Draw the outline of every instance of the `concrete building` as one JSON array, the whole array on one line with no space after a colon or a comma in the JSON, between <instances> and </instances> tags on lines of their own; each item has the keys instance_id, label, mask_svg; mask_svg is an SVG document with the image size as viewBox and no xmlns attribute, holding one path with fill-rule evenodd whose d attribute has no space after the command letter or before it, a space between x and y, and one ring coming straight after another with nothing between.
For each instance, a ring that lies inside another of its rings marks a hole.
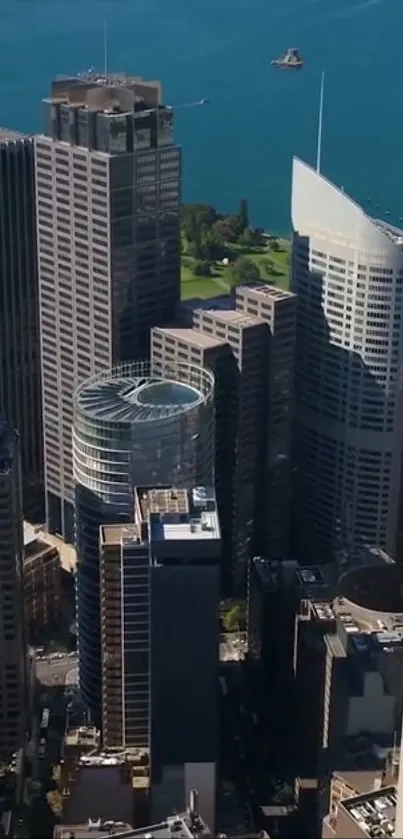
<instances>
[{"instance_id":1,"label":"concrete building","mask_svg":"<svg viewBox=\"0 0 403 839\"><path fill-rule=\"evenodd\" d=\"M73 78L58 78L52 82L50 96L44 100L45 117L43 134L36 138L36 194L44 424L47 519L49 530L72 540L73 472L71 452L73 394L79 382L115 364L148 355L149 330L152 325L172 321L180 295L180 250L181 150L173 141L173 110L162 104L161 84L123 75L86 74Z\"/></svg>"},{"instance_id":2,"label":"concrete building","mask_svg":"<svg viewBox=\"0 0 403 839\"><path fill-rule=\"evenodd\" d=\"M171 839L172 835L180 839L206 839L213 835L201 817L198 811L198 794L197 790L191 790L190 803L186 811L170 816L159 822L139 827L132 827L130 823L125 823L121 820L107 820L91 818L80 824L73 824L59 825L54 828L53 839L71 839L72 832L75 839L104 839L106 833L116 839Z\"/></svg>"},{"instance_id":3,"label":"concrete building","mask_svg":"<svg viewBox=\"0 0 403 839\"><path fill-rule=\"evenodd\" d=\"M269 328L268 369L268 408L266 412L266 430L267 440L265 448L265 463L261 465L265 471L263 478L264 488L261 497L261 509L258 517L260 532L257 537L258 548L265 548L265 556L276 558L285 558L288 554L290 520L291 440L296 314L296 297L291 293L266 284L239 286L235 289L235 304L237 311L242 311L267 323Z\"/></svg>"},{"instance_id":4,"label":"concrete building","mask_svg":"<svg viewBox=\"0 0 403 839\"><path fill-rule=\"evenodd\" d=\"M62 756L59 788L62 795L63 821L70 825L88 823L89 812L92 820L121 822L140 827L150 822L149 779L149 758L147 750L129 750L109 752L101 752L96 744L98 738L93 730L82 727L77 731L67 732L64 742Z\"/></svg>"},{"instance_id":5,"label":"concrete building","mask_svg":"<svg viewBox=\"0 0 403 839\"><path fill-rule=\"evenodd\" d=\"M75 487L75 520L77 559L77 603L80 688L84 699L98 720L101 698L101 653L99 599L100 525L112 523L132 524L134 515L133 494L135 486L169 486L188 487L212 484L214 471L214 381L211 372L189 365L178 364L157 366L140 362L113 368L81 385L76 392L74 402L73 456Z\"/></svg>"},{"instance_id":6,"label":"concrete building","mask_svg":"<svg viewBox=\"0 0 403 839\"><path fill-rule=\"evenodd\" d=\"M231 308L227 297L214 309L212 305L184 306L184 322L189 323L192 315L192 328L152 329L151 351L153 360L195 360L214 371L216 382L216 481L217 499L222 527L225 574L222 587L228 594L232 586L244 590L248 556L261 553L274 558L287 556L289 513L290 430L295 321L295 295L261 284L237 287Z\"/></svg>"},{"instance_id":7,"label":"concrete building","mask_svg":"<svg viewBox=\"0 0 403 839\"><path fill-rule=\"evenodd\" d=\"M334 813L323 822L322 839L394 839L398 839L401 835L396 819L397 803L397 791L395 786L380 787L376 788L348 798L340 801Z\"/></svg>"},{"instance_id":8,"label":"concrete building","mask_svg":"<svg viewBox=\"0 0 403 839\"><path fill-rule=\"evenodd\" d=\"M20 435L23 507L26 518L38 522L43 521L44 507L41 392L38 288L36 242L34 167L34 148L32 138L0 127L0 346L0 413Z\"/></svg>"},{"instance_id":9,"label":"concrete building","mask_svg":"<svg viewBox=\"0 0 403 839\"><path fill-rule=\"evenodd\" d=\"M237 427L237 399L239 380L238 366L230 345L221 338L190 328L157 328L152 329L151 338L151 357L154 365L174 363L190 363L202 368L211 369L215 378L215 483L222 539L222 550L221 583L223 592L230 590L232 575L234 501L233 496L233 489Z\"/></svg>"},{"instance_id":10,"label":"concrete building","mask_svg":"<svg viewBox=\"0 0 403 839\"><path fill-rule=\"evenodd\" d=\"M18 435L4 420L0 420L0 630L1 634L0 657L0 761L6 761L23 745L25 728L26 674L25 669L25 643L22 578L23 570L23 525L19 439Z\"/></svg>"},{"instance_id":11,"label":"concrete building","mask_svg":"<svg viewBox=\"0 0 403 839\"><path fill-rule=\"evenodd\" d=\"M384 757L398 739L402 712L403 604L401 597L402 572L398 565L380 563L364 566L342 576L331 596L319 569L313 569L315 579L311 595L301 599L299 614L296 621L295 667L299 738L298 751L301 758L297 773L303 788L311 790L311 816L317 815L316 828L329 811L331 778L336 774L372 772L374 777L381 777L382 761L378 758Z\"/></svg>"},{"instance_id":12,"label":"concrete building","mask_svg":"<svg viewBox=\"0 0 403 839\"><path fill-rule=\"evenodd\" d=\"M297 294L296 388L293 529L297 555L310 562L345 561L365 543L378 545L395 558L398 528L402 437L402 389L400 364L403 342L402 297L403 293L403 232L386 223L371 218L341 190L300 160L294 158L292 184L292 222L294 231L292 274L292 288Z\"/></svg>"},{"instance_id":13,"label":"concrete building","mask_svg":"<svg viewBox=\"0 0 403 839\"><path fill-rule=\"evenodd\" d=\"M40 638L43 631L55 624L60 619L61 573L61 565L60 558L57 548L43 540L33 527L24 522L24 541L23 582L25 621L27 632L27 642L33 643Z\"/></svg>"},{"instance_id":14,"label":"concrete building","mask_svg":"<svg viewBox=\"0 0 403 839\"><path fill-rule=\"evenodd\" d=\"M163 818L163 810L183 809L190 791L195 785L200 791L200 813L214 829L215 821L216 767L218 745L217 736L218 614L221 537L213 490L201 487L191 490L172 488L137 489L134 499L134 519L131 525L105 525L101 529L101 631L103 745L108 748L141 746L151 750L152 816L156 822Z\"/></svg>"}]
</instances>

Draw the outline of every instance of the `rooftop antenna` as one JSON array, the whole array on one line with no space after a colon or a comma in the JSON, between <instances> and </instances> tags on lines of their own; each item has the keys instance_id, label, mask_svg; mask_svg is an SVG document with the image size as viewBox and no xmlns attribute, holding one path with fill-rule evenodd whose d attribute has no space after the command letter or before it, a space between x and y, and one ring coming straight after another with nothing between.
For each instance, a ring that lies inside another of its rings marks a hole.
<instances>
[{"instance_id":1,"label":"rooftop antenna","mask_svg":"<svg viewBox=\"0 0 403 839\"><path fill-rule=\"evenodd\" d=\"M105 18L104 23L104 73L105 79L107 78L108 66L108 38L107 21Z\"/></svg>"},{"instance_id":2,"label":"rooftop antenna","mask_svg":"<svg viewBox=\"0 0 403 839\"><path fill-rule=\"evenodd\" d=\"M320 95L320 100L318 120L317 152L317 156L316 169L317 173L320 174L321 160L322 135L323 117L324 91L324 87L325 75L322 70L321 78Z\"/></svg>"}]
</instances>

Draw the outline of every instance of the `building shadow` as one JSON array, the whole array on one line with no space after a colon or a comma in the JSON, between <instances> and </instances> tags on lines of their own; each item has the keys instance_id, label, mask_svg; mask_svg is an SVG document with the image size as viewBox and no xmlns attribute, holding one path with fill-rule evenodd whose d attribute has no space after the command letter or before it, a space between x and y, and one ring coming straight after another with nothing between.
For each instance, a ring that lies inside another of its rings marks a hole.
<instances>
[{"instance_id":1,"label":"building shadow","mask_svg":"<svg viewBox=\"0 0 403 839\"><path fill-rule=\"evenodd\" d=\"M293 555L308 564L322 564L355 549L356 543L379 544L378 530L381 458L377 476L377 485L371 484L370 470L365 468L359 454L370 456L383 448L377 445L377 437L384 434L384 418L388 416L390 401L385 385L380 384L357 351L340 345L335 330L345 330L349 323L352 336L354 327L354 315L349 305L340 308L340 325L333 320L332 328L325 310L323 274L309 269L309 238L295 235L294 259L298 259L298 274L304 276L303 263L306 259L305 290L301 279L296 283L292 276L292 290L297 293L297 320L294 417L293 422L293 449L291 546ZM334 296L333 305L340 305ZM372 434L371 446L367 444Z\"/></svg>"}]
</instances>

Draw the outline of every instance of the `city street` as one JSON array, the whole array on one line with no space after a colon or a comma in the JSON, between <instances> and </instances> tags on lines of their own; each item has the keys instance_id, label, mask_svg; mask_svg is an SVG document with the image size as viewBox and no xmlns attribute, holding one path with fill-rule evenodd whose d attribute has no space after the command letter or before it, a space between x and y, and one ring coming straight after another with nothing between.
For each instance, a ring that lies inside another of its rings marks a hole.
<instances>
[{"instance_id":1,"label":"city street","mask_svg":"<svg viewBox=\"0 0 403 839\"><path fill-rule=\"evenodd\" d=\"M37 677L41 684L49 686L54 686L74 683L76 680L70 673L77 671L77 653L54 653L45 657L36 658L36 663ZM61 656L59 658L53 657L57 655Z\"/></svg>"}]
</instances>

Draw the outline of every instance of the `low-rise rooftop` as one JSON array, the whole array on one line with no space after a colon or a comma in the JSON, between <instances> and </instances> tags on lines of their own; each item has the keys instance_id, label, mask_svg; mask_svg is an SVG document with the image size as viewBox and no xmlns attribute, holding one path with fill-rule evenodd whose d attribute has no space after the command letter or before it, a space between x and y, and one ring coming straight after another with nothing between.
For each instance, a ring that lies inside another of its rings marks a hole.
<instances>
[{"instance_id":1,"label":"low-rise rooftop","mask_svg":"<svg viewBox=\"0 0 403 839\"><path fill-rule=\"evenodd\" d=\"M165 821L139 828L135 828L123 822L109 821L103 821L99 819L89 819L85 824L69 825L59 825L54 828L53 839L104 839L109 836L115 839L174 839L208 839L212 833L199 816L191 816L187 813L169 816Z\"/></svg>"},{"instance_id":2,"label":"low-rise rooftop","mask_svg":"<svg viewBox=\"0 0 403 839\"><path fill-rule=\"evenodd\" d=\"M247 294L252 291L255 295L265 299L270 298L273 300L277 300L294 298L296 295L292 292L280 288L274 285L267 283L263 283L251 281L250 283L246 283L236 287L236 296L246 293Z\"/></svg>"},{"instance_id":3,"label":"low-rise rooftop","mask_svg":"<svg viewBox=\"0 0 403 839\"><path fill-rule=\"evenodd\" d=\"M220 536L220 529L214 490L209 487L196 487L190 490L179 490L174 488L164 489L140 490L139 497L142 514L149 517L151 542L192 540L196 541L205 540L218 540Z\"/></svg>"},{"instance_id":4,"label":"low-rise rooftop","mask_svg":"<svg viewBox=\"0 0 403 839\"><path fill-rule=\"evenodd\" d=\"M381 837L395 837L395 823L396 815L397 795L395 787L385 787L370 792L347 799L341 802L340 806L346 810L354 824L362 831L362 837L367 837L370 839L375 839Z\"/></svg>"},{"instance_id":5,"label":"low-rise rooftop","mask_svg":"<svg viewBox=\"0 0 403 839\"><path fill-rule=\"evenodd\" d=\"M25 134L13 129L9 129L5 127L0 126L0 143L14 141L22 139L27 137L28 135Z\"/></svg>"},{"instance_id":6,"label":"low-rise rooftop","mask_svg":"<svg viewBox=\"0 0 403 839\"><path fill-rule=\"evenodd\" d=\"M153 333L169 336L190 345L203 349L208 349L220 346L224 343L223 339L213 337L195 329L187 328L154 328Z\"/></svg>"},{"instance_id":7,"label":"low-rise rooftop","mask_svg":"<svg viewBox=\"0 0 403 839\"><path fill-rule=\"evenodd\" d=\"M241 328L254 326L262 324L262 320L258 317L233 309L228 310L224 309L221 310L213 309L210 312L211 316L215 318L218 322Z\"/></svg>"}]
</instances>

